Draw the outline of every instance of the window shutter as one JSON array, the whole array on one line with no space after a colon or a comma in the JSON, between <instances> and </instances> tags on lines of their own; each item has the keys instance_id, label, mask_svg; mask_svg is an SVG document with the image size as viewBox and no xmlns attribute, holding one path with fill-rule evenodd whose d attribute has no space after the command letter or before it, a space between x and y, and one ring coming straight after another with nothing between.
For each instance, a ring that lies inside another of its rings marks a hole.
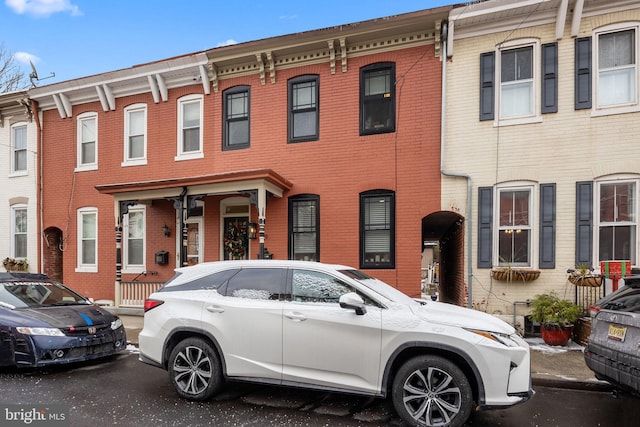
<instances>
[{"instance_id":1,"label":"window shutter","mask_svg":"<svg viewBox=\"0 0 640 427\"><path fill-rule=\"evenodd\" d=\"M492 235L493 201L493 187L480 187L478 195L478 268L492 268Z\"/></svg>"},{"instance_id":2,"label":"window shutter","mask_svg":"<svg viewBox=\"0 0 640 427\"><path fill-rule=\"evenodd\" d=\"M576 182L576 244L575 265L579 265L583 264L588 266L592 266L593 219L593 181Z\"/></svg>"},{"instance_id":3,"label":"window shutter","mask_svg":"<svg viewBox=\"0 0 640 427\"><path fill-rule=\"evenodd\" d=\"M542 102L541 113L556 113L558 109L557 94L558 90L557 75L558 71L557 50L557 42L542 45Z\"/></svg>"},{"instance_id":4,"label":"window shutter","mask_svg":"<svg viewBox=\"0 0 640 427\"><path fill-rule=\"evenodd\" d=\"M542 269L550 269L555 268L555 253L556 223L556 184L553 183L549 184L540 184L540 243L539 266Z\"/></svg>"},{"instance_id":5,"label":"window shutter","mask_svg":"<svg viewBox=\"0 0 640 427\"><path fill-rule=\"evenodd\" d=\"M487 52L480 55L480 121L490 120L494 120L494 97L495 61L495 52Z\"/></svg>"},{"instance_id":6,"label":"window shutter","mask_svg":"<svg viewBox=\"0 0 640 427\"><path fill-rule=\"evenodd\" d=\"M584 38L579 38L575 40L575 110L592 108L592 98L591 55L591 36Z\"/></svg>"}]
</instances>

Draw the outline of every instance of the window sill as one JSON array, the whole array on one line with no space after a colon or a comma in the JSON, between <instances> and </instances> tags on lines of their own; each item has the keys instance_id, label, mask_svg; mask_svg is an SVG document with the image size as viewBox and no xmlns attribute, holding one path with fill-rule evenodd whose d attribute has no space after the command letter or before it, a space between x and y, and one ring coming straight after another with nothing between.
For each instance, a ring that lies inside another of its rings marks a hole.
<instances>
[{"instance_id":1,"label":"window sill","mask_svg":"<svg viewBox=\"0 0 640 427\"><path fill-rule=\"evenodd\" d=\"M139 166L143 165L147 165L147 160L145 159L141 159L139 160L135 160L125 161L121 163L121 167Z\"/></svg>"},{"instance_id":2,"label":"window sill","mask_svg":"<svg viewBox=\"0 0 640 427\"><path fill-rule=\"evenodd\" d=\"M29 176L28 171L24 170L26 171L16 171L12 172L7 176L10 178L18 177Z\"/></svg>"},{"instance_id":3,"label":"window sill","mask_svg":"<svg viewBox=\"0 0 640 427\"><path fill-rule=\"evenodd\" d=\"M594 108L591 113L591 117L597 117L615 115L640 112L640 105L634 105L619 106L603 107L598 107Z\"/></svg>"},{"instance_id":4,"label":"window sill","mask_svg":"<svg viewBox=\"0 0 640 427\"><path fill-rule=\"evenodd\" d=\"M542 123L542 117L538 116L532 117L526 117L518 118L502 119L494 120L493 127L500 127L520 125L539 123Z\"/></svg>"},{"instance_id":5,"label":"window sill","mask_svg":"<svg viewBox=\"0 0 640 427\"><path fill-rule=\"evenodd\" d=\"M94 165L84 165L78 166L74 169L74 173L75 172L91 171L98 170L98 165L96 164L92 164Z\"/></svg>"},{"instance_id":6,"label":"window sill","mask_svg":"<svg viewBox=\"0 0 640 427\"><path fill-rule=\"evenodd\" d=\"M204 154L201 152L196 152L194 153L180 154L175 157L174 160L176 161L180 161L198 159L204 158Z\"/></svg>"},{"instance_id":7,"label":"window sill","mask_svg":"<svg viewBox=\"0 0 640 427\"><path fill-rule=\"evenodd\" d=\"M97 273L98 271L98 270L97 266L93 267L77 267L75 270L75 272L80 273Z\"/></svg>"}]
</instances>

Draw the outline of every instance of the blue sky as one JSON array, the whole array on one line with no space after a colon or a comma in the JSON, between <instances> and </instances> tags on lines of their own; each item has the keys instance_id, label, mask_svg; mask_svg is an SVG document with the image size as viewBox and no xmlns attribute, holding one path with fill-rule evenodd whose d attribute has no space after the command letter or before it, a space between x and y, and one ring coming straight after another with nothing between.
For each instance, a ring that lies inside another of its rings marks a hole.
<instances>
[{"instance_id":1,"label":"blue sky","mask_svg":"<svg viewBox=\"0 0 640 427\"><path fill-rule=\"evenodd\" d=\"M356 22L462 2L461 1L439 0L325 0L318 2L299 0L253 1L177 0L2 0L0 7L0 44L7 53L11 53L27 75L31 72L29 60L34 63L42 80L39 86L130 67L135 65L200 51L235 42L244 42Z\"/></svg>"}]
</instances>

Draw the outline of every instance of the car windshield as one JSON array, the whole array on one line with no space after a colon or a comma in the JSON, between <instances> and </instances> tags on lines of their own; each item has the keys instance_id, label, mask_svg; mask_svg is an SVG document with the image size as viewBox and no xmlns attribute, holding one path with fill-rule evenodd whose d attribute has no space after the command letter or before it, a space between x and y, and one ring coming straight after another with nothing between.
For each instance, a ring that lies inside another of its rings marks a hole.
<instances>
[{"instance_id":1,"label":"car windshield","mask_svg":"<svg viewBox=\"0 0 640 427\"><path fill-rule=\"evenodd\" d=\"M8 282L6 283L0 283L0 304L10 308L20 308L84 304L90 304L90 302L80 295L58 283L52 282Z\"/></svg>"},{"instance_id":2,"label":"car windshield","mask_svg":"<svg viewBox=\"0 0 640 427\"><path fill-rule=\"evenodd\" d=\"M341 273L361 283L369 289L387 300L406 305L419 304L414 299L388 284L378 279L372 277L358 270L353 269L351 270L340 270Z\"/></svg>"}]
</instances>

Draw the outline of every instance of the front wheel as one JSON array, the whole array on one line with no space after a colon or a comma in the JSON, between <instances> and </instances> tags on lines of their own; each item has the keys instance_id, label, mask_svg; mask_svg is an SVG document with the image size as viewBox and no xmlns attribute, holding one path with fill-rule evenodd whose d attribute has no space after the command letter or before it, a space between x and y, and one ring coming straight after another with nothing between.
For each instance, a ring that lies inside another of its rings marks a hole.
<instances>
[{"instance_id":1,"label":"front wheel","mask_svg":"<svg viewBox=\"0 0 640 427\"><path fill-rule=\"evenodd\" d=\"M172 382L178 394L182 397L190 400L201 401L211 398L223 386L223 377L219 358L216 353L207 342L199 338L189 338L179 342L170 354L168 370Z\"/></svg>"},{"instance_id":2,"label":"front wheel","mask_svg":"<svg viewBox=\"0 0 640 427\"><path fill-rule=\"evenodd\" d=\"M466 376L458 366L448 360L438 356L428 355L422 355L409 360L401 366L394 379L392 389L392 401L399 416L410 425L415 426L435 427L439 426L456 427L462 426L470 416L473 405L473 398L470 384Z\"/></svg>"}]
</instances>

